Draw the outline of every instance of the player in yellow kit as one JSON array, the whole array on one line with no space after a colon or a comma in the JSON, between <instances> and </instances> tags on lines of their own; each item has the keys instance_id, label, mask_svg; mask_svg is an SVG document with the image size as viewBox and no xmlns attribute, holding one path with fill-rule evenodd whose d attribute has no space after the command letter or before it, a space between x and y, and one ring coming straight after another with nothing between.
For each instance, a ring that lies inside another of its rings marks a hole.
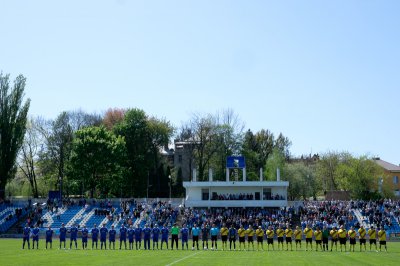
<instances>
[{"instance_id":1,"label":"player in yellow kit","mask_svg":"<svg viewBox=\"0 0 400 266\"><path fill-rule=\"evenodd\" d=\"M380 229L378 233L379 243L379 250L381 251L382 244L385 248L386 253L387 252L386 239L386 233L383 226L382 228L381 226L381 231Z\"/></svg>"},{"instance_id":2,"label":"player in yellow kit","mask_svg":"<svg viewBox=\"0 0 400 266\"><path fill-rule=\"evenodd\" d=\"M298 245L300 246L300 250L301 248L302 232L300 228L298 227L300 226L296 226L296 231L295 229L294 233L296 248L296 252L298 249Z\"/></svg>"},{"instance_id":3,"label":"player in yellow kit","mask_svg":"<svg viewBox=\"0 0 400 266\"><path fill-rule=\"evenodd\" d=\"M339 241L341 250L342 252L342 248L344 244L345 250L346 251L347 232L343 225L342 225L338 231Z\"/></svg>"},{"instance_id":4,"label":"player in yellow kit","mask_svg":"<svg viewBox=\"0 0 400 266\"><path fill-rule=\"evenodd\" d=\"M337 248L338 234L338 230L337 232L336 227L332 227L334 228L330 231L331 241L331 251L332 253L333 245L335 245L336 249L337 252Z\"/></svg>"},{"instance_id":5,"label":"player in yellow kit","mask_svg":"<svg viewBox=\"0 0 400 266\"><path fill-rule=\"evenodd\" d=\"M350 242L350 252L352 248L354 253L355 250L353 249L355 249L356 241L356 231L355 231L353 226L351 226L350 231L349 229L348 234Z\"/></svg>"},{"instance_id":6,"label":"player in yellow kit","mask_svg":"<svg viewBox=\"0 0 400 266\"><path fill-rule=\"evenodd\" d=\"M245 248L245 235L246 231L243 227L243 225L241 225L238 231L239 239L239 250L241 250L242 249L242 245L243 243L243 248L244 250Z\"/></svg>"},{"instance_id":7,"label":"player in yellow kit","mask_svg":"<svg viewBox=\"0 0 400 266\"><path fill-rule=\"evenodd\" d=\"M283 251L283 241L284 231L281 226L282 225L279 225L277 231L276 229L276 233L278 238L278 249L279 251L279 246L281 243L281 247Z\"/></svg>"},{"instance_id":8,"label":"player in yellow kit","mask_svg":"<svg viewBox=\"0 0 400 266\"><path fill-rule=\"evenodd\" d=\"M364 245L364 249L366 252L366 233L367 233L364 227L365 226L360 226L359 230L358 230L360 246L360 253L362 250L362 245Z\"/></svg>"},{"instance_id":9,"label":"player in yellow kit","mask_svg":"<svg viewBox=\"0 0 400 266\"><path fill-rule=\"evenodd\" d=\"M310 244L311 249L309 250L312 250L312 243L313 231L310 227L309 229L309 225L307 223L305 230L304 228L304 233L306 237L306 252L308 249L308 244Z\"/></svg>"},{"instance_id":10,"label":"player in yellow kit","mask_svg":"<svg viewBox=\"0 0 400 266\"><path fill-rule=\"evenodd\" d=\"M315 235L316 247L316 251L318 251L318 246L320 246L322 252L323 248L322 247L322 232L319 227L316 227L316 230L314 234Z\"/></svg>"},{"instance_id":11,"label":"player in yellow kit","mask_svg":"<svg viewBox=\"0 0 400 266\"><path fill-rule=\"evenodd\" d=\"M221 237L222 243L222 250L227 250L227 241L229 229L227 228L225 223L224 223L220 230Z\"/></svg>"},{"instance_id":12,"label":"player in yellow kit","mask_svg":"<svg viewBox=\"0 0 400 266\"><path fill-rule=\"evenodd\" d=\"M251 225L249 225L249 227L246 231L248 246L248 250L250 250L250 245L251 243L252 247L254 251L254 241L253 236L254 238L254 233L255 233Z\"/></svg>"},{"instance_id":13,"label":"player in yellow kit","mask_svg":"<svg viewBox=\"0 0 400 266\"><path fill-rule=\"evenodd\" d=\"M261 249L264 250L263 247L264 230L263 230L261 226L260 225L256 231L257 241L257 248L258 252L260 250L259 247L261 244Z\"/></svg>"},{"instance_id":14,"label":"player in yellow kit","mask_svg":"<svg viewBox=\"0 0 400 266\"><path fill-rule=\"evenodd\" d=\"M369 238L370 248L370 252L371 250L372 244L376 245L375 246L375 250L377 250L376 239L376 231L372 225L368 231Z\"/></svg>"},{"instance_id":15,"label":"player in yellow kit","mask_svg":"<svg viewBox=\"0 0 400 266\"><path fill-rule=\"evenodd\" d=\"M271 226L269 226L267 232L266 230L267 240L267 248L269 251L269 246L272 245L272 249L274 250L274 246L273 242L274 236L274 231Z\"/></svg>"},{"instance_id":16,"label":"player in yellow kit","mask_svg":"<svg viewBox=\"0 0 400 266\"><path fill-rule=\"evenodd\" d=\"M288 252L288 247L290 243L291 249L292 252L293 250L292 243L292 239L293 231L289 226L288 224L286 231L285 229L285 233L286 239L287 250Z\"/></svg>"}]
</instances>

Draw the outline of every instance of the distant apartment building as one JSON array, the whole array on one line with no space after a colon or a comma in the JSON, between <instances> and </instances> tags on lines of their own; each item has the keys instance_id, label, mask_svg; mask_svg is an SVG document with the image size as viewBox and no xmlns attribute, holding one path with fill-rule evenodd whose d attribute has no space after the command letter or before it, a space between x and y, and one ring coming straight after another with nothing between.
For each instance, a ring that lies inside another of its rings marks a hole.
<instances>
[{"instance_id":1,"label":"distant apartment building","mask_svg":"<svg viewBox=\"0 0 400 266\"><path fill-rule=\"evenodd\" d=\"M388 162L380 159L381 158L374 158L373 160L380 166L384 169L385 177L383 180L384 185L388 185L393 191L396 197L400 197L400 185L399 181L400 173L400 166Z\"/></svg>"},{"instance_id":2,"label":"distant apartment building","mask_svg":"<svg viewBox=\"0 0 400 266\"><path fill-rule=\"evenodd\" d=\"M188 141L175 141L174 144L175 148L174 153L174 170L177 174L179 171L182 176L182 180L184 181L188 181L192 179L192 175L193 169L196 169L193 155L193 151L195 146L195 143Z\"/></svg>"}]
</instances>

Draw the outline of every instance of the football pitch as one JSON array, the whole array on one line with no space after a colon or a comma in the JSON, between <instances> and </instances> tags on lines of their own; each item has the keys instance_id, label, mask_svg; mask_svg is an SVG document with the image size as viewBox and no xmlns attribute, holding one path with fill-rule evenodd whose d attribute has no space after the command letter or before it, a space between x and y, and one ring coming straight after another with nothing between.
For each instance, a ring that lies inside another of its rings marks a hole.
<instances>
[{"instance_id":1,"label":"football pitch","mask_svg":"<svg viewBox=\"0 0 400 266\"><path fill-rule=\"evenodd\" d=\"M18 239L0 239L0 265L119 265L233 265L231 266L241 265L324 265L399 265L400 257L400 242L388 242L388 252L381 252L369 251L369 246L367 243L367 252L359 252L359 244L356 245L356 252L344 252L298 251L237 251L185 250L121 250L90 250L74 249L70 250L58 249L59 241L54 239L52 250L45 250L45 243L42 239L39 245L39 250L22 250L22 240ZM69 247L69 241L67 241L67 247ZM89 248L92 246L89 240ZM118 241L116 246L119 247ZM302 244L304 249L305 243Z\"/></svg>"}]
</instances>

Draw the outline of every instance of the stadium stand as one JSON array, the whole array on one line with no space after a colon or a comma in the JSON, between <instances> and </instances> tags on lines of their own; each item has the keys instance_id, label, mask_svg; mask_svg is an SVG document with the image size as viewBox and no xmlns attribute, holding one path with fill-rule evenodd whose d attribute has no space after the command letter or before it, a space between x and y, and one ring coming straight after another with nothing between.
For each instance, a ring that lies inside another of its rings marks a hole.
<instances>
[{"instance_id":1,"label":"stadium stand","mask_svg":"<svg viewBox=\"0 0 400 266\"><path fill-rule=\"evenodd\" d=\"M243 225L246 229L249 225L261 226L265 229L269 226L276 228L280 225L286 227L287 223L292 227L299 225L303 228L308 224L314 228L318 226L325 226L330 227L343 225L348 229L351 225L358 229L362 224L366 229L373 225L378 227L383 226L388 233L400 234L399 216L400 212L400 201L385 200L375 201L305 201L297 207L277 208L188 208L181 206L172 206L167 202L152 200L139 203L133 200L125 200L82 201L76 202L69 200L60 203L50 203L51 207L33 203L31 208L2 204L0 206L0 232L5 232L22 217L27 216L26 221L20 222L22 227L27 221L31 226L38 224L44 230L48 225L57 230L63 222L68 228L76 223L79 227L86 226L90 229L95 223L99 226L105 224L108 229L113 225L117 229L123 224L144 227L146 223L152 227L156 224L170 227L176 222L180 225L186 224L190 228L196 223L200 225L206 223L211 224L215 223L220 228L224 222L229 226L233 224L237 227ZM43 215L42 207L47 210Z\"/></svg>"}]
</instances>

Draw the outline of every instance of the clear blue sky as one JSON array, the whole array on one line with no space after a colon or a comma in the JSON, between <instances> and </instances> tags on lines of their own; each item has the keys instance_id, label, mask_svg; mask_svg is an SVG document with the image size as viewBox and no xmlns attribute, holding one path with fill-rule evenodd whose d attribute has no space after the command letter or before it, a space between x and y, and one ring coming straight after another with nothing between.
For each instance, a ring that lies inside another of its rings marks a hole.
<instances>
[{"instance_id":1,"label":"clear blue sky","mask_svg":"<svg viewBox=\"0 0 400 266\"><path fill-rule=\"evenodd\" d=\"M32 101L30 114L54 119L61 111L81 108L88 112L100 112L112 107L139 107L151 115L168 118L176 126L189 119L191 112L213 113L224 108L232 108L253 132L265 127L277 134L281 131L293 141L291 152L296 155L321 152L346 150L356 155L366 154L375 155L396 164L400 164L400 87L400 1L345 0L341 1L187 1L130 1L126 0L104 1L38 1L3 0L0 4L0 70L15 76L21 73L28 78L26 94Z\"/></svg>"}]
</instances>

